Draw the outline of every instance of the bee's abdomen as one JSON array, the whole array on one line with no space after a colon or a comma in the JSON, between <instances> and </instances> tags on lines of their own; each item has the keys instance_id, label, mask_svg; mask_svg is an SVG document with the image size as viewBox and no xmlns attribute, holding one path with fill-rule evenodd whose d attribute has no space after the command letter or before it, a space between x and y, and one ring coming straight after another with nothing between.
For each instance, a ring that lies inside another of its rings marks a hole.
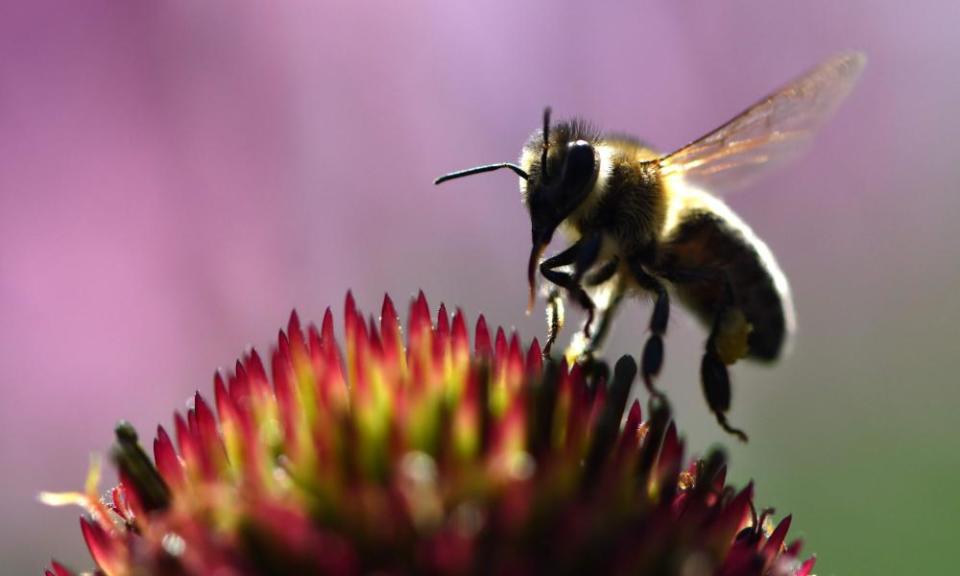
<instances>
[{"instance_id":1,"label":"bee's abdomen","mask_svg":"<svg viewBox=\"0 0 960 576\"><path fill-rule=\"evenodd\" d=\"M774 360L781 354L789 329L792 306L785 280L769 250L736 215L696 210L684 215L661 248L657 268L674 285L679 299L709 326L713 323L720 308L733 300L731 305L742 312L750 326L747 356L762 360Z\"/></svg>"}]
</instances>

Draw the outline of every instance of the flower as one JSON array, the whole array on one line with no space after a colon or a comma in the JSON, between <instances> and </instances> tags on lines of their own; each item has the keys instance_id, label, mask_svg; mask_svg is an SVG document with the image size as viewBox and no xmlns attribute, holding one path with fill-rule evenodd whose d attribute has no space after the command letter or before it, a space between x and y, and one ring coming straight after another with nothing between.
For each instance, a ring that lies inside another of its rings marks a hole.
<instances>
[{"instance_id":1,"label":"flower","mask_svg":"<svg viewBox=\"0 0 960 576\"><path fill-rule=\"evenodd\" d=\"M186 415L174 414L174 436L158 426L151 460L140 447L133 427L121 422L112 455L121 483L102 499L96 494L100 467L94 462L84 493L44 494L40 499L52 504L77 503L87 507L89 518L80 519L82 532L100 575L169 574L224 575L269 574L636 574L809 574L814 559L799 560L800 542L785 545L790 516L771 530L765 516L754 513L751 485L737 492L725 483L726 461L721 451L688 463L667 405L655 402L646 421L637 402L626 408L637 365L626 355L611 370L600 362L592 369L544 359L536 340L524 351L517 335L498 329L492 339L482 315L477 322L472 352L464 314L440 308L435 325L422 292L411 306L405 339L391 300L385 297L379 321L362 317L348 293L343 338L338 344L329 308L320 327L303 329L295 312L272 353L269 373L255 350L236 363L233 373L215 375L213 405L198 393ZM62 576L73 573L55 562L47 575Z\"/></svg>"}]
</instances>

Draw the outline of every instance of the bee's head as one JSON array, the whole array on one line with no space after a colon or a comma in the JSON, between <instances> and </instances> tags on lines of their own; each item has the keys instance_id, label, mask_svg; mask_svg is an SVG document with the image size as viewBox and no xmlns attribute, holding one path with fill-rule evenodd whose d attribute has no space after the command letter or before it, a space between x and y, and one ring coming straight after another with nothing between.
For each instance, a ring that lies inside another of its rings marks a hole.
<instances>
[{"instance_id":1,"label":"bee's head","mask_svg":"<svg viewBox=\"0 0 960 576\"><path fill-rule=\"evenodd\" d=\"M579 207L588 196L596 180L599 169L599 156L593 143L597 138L580 122L564 122L550 127L550 108L544 111L542 130L535 132L524 147L519 164L529 176L520 180L521 196L531 215L532 233L534 246L546 247L558 226Z\"/></svg>"},{"instance_id":2,"label":"bee's head","mask_svg":"<svg viewBox=\"0 0 960 576\"><path fill-rule=\"evenodd\" d=\"M599 172L599 157L593 142L597 140L581 122L566 122L550 128L550 107L544 110L542 130L535 132L524 147L519 164L501 163L477 167L445 175L435 180L437 184L455 178L505 168L512 169L520 178L521 194L531 216L533 246L528 263L528 279L530 287L530 307L533 303L536 266L558 227L588 197Z\"/></svg>"},{"instance_id":3,"label":"bee's head","mask_svg":"<svg viewBox=\"0 0 960 576\"><path fill-rule=\"evenodd\" d=\"M529 174L526 179L521 178L520 187L523 200L530 213L532 229L532 248L528 263L528 281L530 288L530 307L533 303L536 267L558 226L586 200L597 178L599 167L599 156L593 143L596 139L585 125L579 122L564 122L551 129L550 122L550 108L544 110L542 130L534 133L524 147L520 160L521 166Z\"/></svg>"}]
</instances>

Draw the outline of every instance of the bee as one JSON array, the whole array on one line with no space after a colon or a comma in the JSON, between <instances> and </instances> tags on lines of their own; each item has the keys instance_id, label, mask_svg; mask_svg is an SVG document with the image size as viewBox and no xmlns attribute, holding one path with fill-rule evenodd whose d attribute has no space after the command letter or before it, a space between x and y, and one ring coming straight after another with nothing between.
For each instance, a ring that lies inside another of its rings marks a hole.
<instances>
[{"instance_id":1,"label":"bee","mask_svg":"<svg viewBox=\"0 0 960 576\"><path fill-rule=\"evenodd\" d=\"M548 354L563 321L559 289L588 313L577 355L587 359L598 349L625 294L649 294L654 301L641 362L642 379L652 394L661 395L652 384L662 368L671 297L678 300L706 325L709 332L700 366L701 385L708 405L722 428L746 442L746 435L726 420L732 397L728 367L742 358L770 362L780 357L788 337L795 330L795 316L789 284L769 248L733 210L711 192L745 185L769 169L796 155L851 91L867 61L862 53L837 54L764 98L712 132L671 153L662 155L634 137L599 133L580 120L550 124L550 108L544 111L542 128L529 137L517 164L506 162L476 167L440 176L435 183L506 168L519 175L521 196L532 221L532 249L528 260L529 310L535 301L537 272L555 287L548 298ZM558 229L566 233L572 243L557 255L541 260Z\"/></svg>"}]
</instances>

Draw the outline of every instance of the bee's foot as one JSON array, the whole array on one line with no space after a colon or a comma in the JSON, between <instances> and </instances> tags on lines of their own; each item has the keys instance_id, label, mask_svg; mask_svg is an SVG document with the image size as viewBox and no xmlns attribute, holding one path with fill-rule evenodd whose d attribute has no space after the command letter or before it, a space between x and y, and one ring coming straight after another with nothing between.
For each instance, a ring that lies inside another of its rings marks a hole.
<instances>
[{"instance_id":1,"label":"bee's foot","mask_svg":"<svg viewBox=\"0 0 960 576\"><path fill-rule=\"evenodd\" d=\"M661 400L665 400L664 394L660 391L656 389L653 383L654 378L658 375L662 367L664 352L664 347L662 337L655 334L650 336L645 345L641 362L641 372L644 383L651 397Z\"/></svg>"},{"instance_id":2,"label":"bee's foot","mask_svg":"<svg viewBox=\"0 0 960 576\"><path fill-rule=\"evenodd\" d=\"M716 413L716 417L721 428L726 432L734 436L743 443L749 443L749 436L743 431L730 425L724 414Z\"/></svg>"},{"instance_id":3,"label":"bee's foot","mask_svg":"<svg viewBox=\"0 0 960 576\"><path fill-rule=\"evenodd\" d=\"M583 328L583 332L584 336L587 340L590 340L592 336L592 327L595 317L595 312L593 308L587 309L587 318Z\"/></svg>"},{"instance_id":4,"label":"bee's foot","mask_svg":"<svg viewBox=\"0 0 960 576\"><path fill-rule=\"evenodd\" d=\"M737 437L743 442L748 442L748 437L743 431L731 426L727 420L726 415L730 408L731 402L731 387L727 367L719 358L714 347L708 344L707 351L703 357L701 365L701 376L703 391L709 407L716 417L719 424L725 431Z\"/></svg>"}]
</instances>

